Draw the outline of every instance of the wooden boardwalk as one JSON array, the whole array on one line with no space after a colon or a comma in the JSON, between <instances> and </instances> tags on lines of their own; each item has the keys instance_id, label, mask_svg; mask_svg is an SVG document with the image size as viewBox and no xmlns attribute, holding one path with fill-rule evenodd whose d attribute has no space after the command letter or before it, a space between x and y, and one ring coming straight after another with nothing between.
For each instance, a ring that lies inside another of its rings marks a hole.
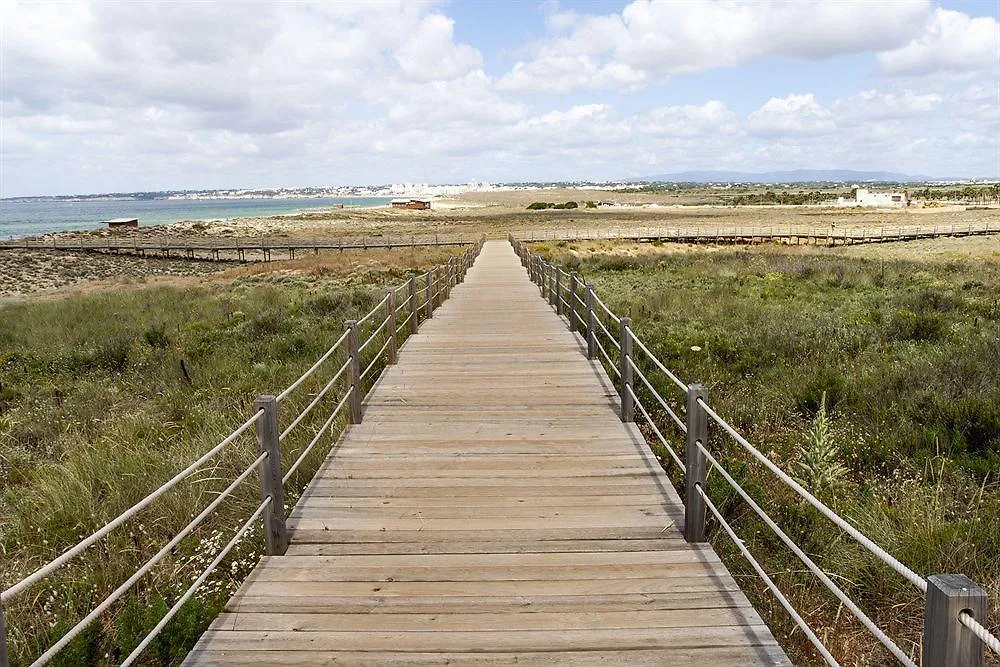
<instances>
[{"instance_id":1,"label":"wooden boardwalk","mask_svg":"<svg viewBox=\"0 0 1000 667\"><path fill-rule=\"evenodd\" d=\"M709 545L688 545L680 535L684 507L636 428L617 418L617 395L599 363L586 360L577 340L541 298L507 242L489 242L462 285L406 345L369 397L361 424L349 427L290 515L291 544L285 556L265 557L188 657L188 664L619 664L787 664L787 658Z\"/></svg>"}]
</instances>

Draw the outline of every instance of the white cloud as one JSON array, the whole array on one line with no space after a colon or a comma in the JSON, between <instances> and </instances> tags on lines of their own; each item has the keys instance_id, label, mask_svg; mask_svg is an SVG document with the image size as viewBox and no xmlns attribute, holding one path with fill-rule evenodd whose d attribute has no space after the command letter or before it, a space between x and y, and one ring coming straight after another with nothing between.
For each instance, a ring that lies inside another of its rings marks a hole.
<instances>
[{"instance_id":1,"label":"white cloud","mask_svg":"<svg viewBox=\"0 0 1000 667\"><path fill-rule=\"evenodd\" d=\"M730 66L774 55L807 59L874 49L905 52L940 14L924 3L838 3L632 2L622 13L601 16L555 10L546 17L548 36L519 53L531 53L499 79L488 76L490 55L459 39L446 5L397 0L375 3L190 4L180 13L173 4L11 3L0 0L4 21L3 193L113 191L164 188L483 178L498 179L609 178L694 169L755 170L801 166L870 167L935 174L990 174L1000 154L1000 90L987 74L950 84L878 78L835 101L821 97L821 84L794 95L761 93L768 101L751 113L740 111L757 83L699 98L688 87L682 103L670 88L633 98L626 105L599 90L634 91L696 69ZM582 90L594 91L561 99L558 95Z\"/></svg>"},{"instance_id":2,"label":"white cloud","mask_svg":"<svg viewBox=\"0 0 1000 667\"><path fill-rule=\"evenodd\" d=\"M535 45L532 59L517 62L500 83L505 90L532 92L604 89L635 90L652 83L666 81L671 75L734 66L772 56L816 60L835 56L893 49L906 44L923 25L931 10L928 2L830 2L815 0L792 2L749 3L732 0L674 2L670 0L636 0L625 7L621 13L602 16L558 13L549 21L550 29L557 33Z\"/></svg>"},{"instance_id":3,"label":"white cloud","mask_svg":"<svg viewBox=\"0 0 1000 667\"><path fill-rule=\"evenodd\" d=\"M917 93L907 90L899 92L882 92L874 90L867 90L850 97L837 100L831 108L839 124L906 118L922 115L933 111L942 101L942 96L936 93Z\"/></svg>"},{"instance_id":4,"label":"white cloud","mask_svg":"<svg viewBox=\"0 0 1000 667\"><path fill-rule=\"evenodd\" d=\"M648 135L661 136L696 137L714 133L723 134L733 134L738 131L739 123L738 117L719 100L711 100L701 105L663 106L655 108L637 118L637 128Z\"/></svg>"},{"instance_id":5,"label":"white cloud","mask_svg":"<svg viewBox=\"0 0 1000 667\"><path fill-rule=\"evenodd\" d=\"M910 75L917 76L942 72L957 73L975 71L996 70L1000 65L1000 24L992 17L971 17L964 13L937 7L929 18L922 33L903 46L877 55L877 61L881 71L889 75Z\"/></svg>"},{"instance_id":6,"label":"white cloud","mask_svg":"<svg viewBox=\"0 0 1000 667\"><path fill-rule=\"evenodd\" d=\"M816 101L814 94L795 94L782 98L772 98L759 109L748 116L748 127L752 133L763 136L785 137L799 135L824 134L832 131L837 127L832 113Z\"/></svg>"}]
</instances>

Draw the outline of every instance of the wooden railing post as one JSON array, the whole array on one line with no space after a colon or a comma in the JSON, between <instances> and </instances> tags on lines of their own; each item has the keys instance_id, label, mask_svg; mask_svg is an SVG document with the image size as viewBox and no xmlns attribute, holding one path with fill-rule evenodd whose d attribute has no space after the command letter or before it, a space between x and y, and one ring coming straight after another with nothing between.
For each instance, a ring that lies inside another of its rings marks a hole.
<instances>
[{"instance_id":1,"label":"wooden railing post","mask_svg":"<svg viewBox=\"0 0 1000 667\"><path fill-rule=\"evenodd\" d=\"M575 332L577 329L578 316L577 299L577 294L579 283L579 278L577 273L573 272L570 277L569 293L567 301L569 306L568 319L569 317L568 327L570 332Z\"/></svg>"},{"instance_id":2,"label":"wooden railing post","mask_svg":"<svg viewBox=\"0 0 1000 667\"><path fill-rule=\"evenodd\" d=\"M633 422L635 409L633 397L630 388L633 392L633 370L630 362L632 355L632 339L629 333L631 322L630 318L624 317L620 319L620 364L621 384L620 395L621 417L622 422L627 423Z\"/></svg>"},{"instance_id":3,"label":"wooden railing post","mask_svg":"<svg viewBox=\"0 0 1000 667\"><path fill-rule=\"evenodd\" d=\"M684 535L687 542L705 542L706 505L695 487L699 486L704 490L707 477L706 457L698 447L698 443L707 447L708 415L697 399L707 400L707 388L700 384L690 384L687 393L687 429L685 480L685 526Z\"/></svg>"},{"instance_id":4,"label":"wooden railing post","mask_svg":"<svg viewBox=\"0 0 1000 667\"><path fill-rule=\"evenodd\" d=\"M387 324L389 337L387 344L387 364L393 365L397 363L398 359L398 347L396 327L396 315L395 296L393 288L387 291L387 303L386 301L388 323Z\"/></svg>"},{"instance_id":5,"label":"wooden railing post","mask_svg":"<svg viewBox=\"0 0 1000 667\"><path fill-rule=\"evenodd\" d=\"M984 643L959 621L959 614L964 611L981 622L988 618L987 593L963 574L943 574L929 576L925 602L925 623L923 641L923 657L922 664L926 667L979 667L984 665Z\"/></svg>"},{"instance_id":6,"label":"wooden railing post","mask_svg":"<svg viewBox=\"0 0 1000 667\"><path fill-rule=\"evenodd\" d=\"M425 319L430 319L433 313L432 290L432 277L433 269L427 271L426 275L425 298Z\"/></svg>"},{"instance_id":7,"label":"wooden railing post","mask_svg":"<svg viewBox=\"0 0 1000 667\"><path fill-rule=\"evenodd\" d=\"M587 311L586 330L588 349L588 359L595 359L597 355L596 326L594 306L595 296L592 283L586 283L586 307Z\"/></svg>"},{"instance_id":8,"label":"wooden railing post","mask_svg":"<svg viewBox=\"0 0 1000 667\"><path fill-rule=\"evenodd\" d=\"M418 328L417 285L416 276L411 276L408 281L409 293L410 328L410 333L413 334L417 333Z\"/></svg>"},{"instance_id":9,"label":"wooden railing post","mask_svg":"<svg viewBox=\"0 0 1000 667\"><path fill-rule=\"evenodd\" d=\"M554 301L557 315L563 315L563 309L561 295L561 272L558 267L555 267L555 296Z\"/></svg>"},{"instance_id":10,"label":"wooden railing post","mask_svg":"<svg viewBox=\"0 0 1000 667\"><path fill-rule=\"evenodd\" d=\"M7 651L7 637L3 606L2 600L0 600L0 667L7 667L9 666Z\"/></svg>"},{"instance_id":11,"label":"wooden railing post","mask_svg":"<svg viewBox=\"0 0 1000 667\"><path fill-rule=\"evenodd\" d=\"M351 320L346 323L348 330L348 337L347 342L351 373L350 399L348 401L348 420L350 424L360 424L362 418L361 399L360 357L357 321Z\"/></svg>"},{"instance_id":12,"label":"wooden railing post","mask_svg":"<svg viewBox=\"0 0 1000 667\"><path fill-rule=\"evenodd\" d=\"M266 552L269 556L284 555L288 545L288 538L286 526L282 477L277 404L276 396L259 396L255 403L255 409L264 412L255 425L259 453L268 455L259 463L260 497L262 501L270 497L271 501L264 514L264 532Z\"/></svg>"}]
</instances>

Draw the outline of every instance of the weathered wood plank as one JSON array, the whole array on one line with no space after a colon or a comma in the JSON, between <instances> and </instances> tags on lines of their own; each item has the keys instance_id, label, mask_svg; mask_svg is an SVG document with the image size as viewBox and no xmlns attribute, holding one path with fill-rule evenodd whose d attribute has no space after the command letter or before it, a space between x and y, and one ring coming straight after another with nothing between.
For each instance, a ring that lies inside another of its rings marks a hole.
<instances>
[{"instance_id":1,"label":"weathered wood plank","mask_svg":"<svg viewBox=\"0 0 1000 667\"><path fill-rule=\"evenodd\" d=\"M488 244L467 279L400 350L399 361L380 378L364 406L362 423L349 426L286 520L291 542L286 555L263 558L188 658L188 663L209 665L334 664L642 664L697 663L720 665L788 664L784 654L710 546L685 543L679 532L684 512L677 493L636 427L618 420L618 394L599 363L585 359L585 347L543 301L506 244Z\"/></svg>"}]
</instances>

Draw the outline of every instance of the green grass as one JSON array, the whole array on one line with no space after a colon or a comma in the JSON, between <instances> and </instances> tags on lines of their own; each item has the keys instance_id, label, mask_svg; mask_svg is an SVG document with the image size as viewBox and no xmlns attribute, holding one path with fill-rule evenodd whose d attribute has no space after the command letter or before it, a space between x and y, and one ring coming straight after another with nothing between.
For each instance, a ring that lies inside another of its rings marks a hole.
<instances>
[{"instance_id":1,"label":"green grass","mask_svg":"<svg viewBox=\"0 0 1000 667\"><path fill-rule=\"evenodd\" d=\"M775 251L688 253L653 252L639 257L576 253L574 244L535 247L593 280L599 295L617 314L630 316L641 340L686 382L705 382L713 406L783 469L810 481L803 465L821 465L836 472L836 483L822 483L814 490L834 509L919 574L963 572L988 589L993 601L1000 592L1000 375L1000 270L996 264L952 262L939 264L859 260L833 255ZM797 498L719 429L714 429L711 445L731 472L770 513L905 650L917 652L922 628L922 595ZM882 663L889 657L754 515L718 474L709 477L711 495L816 631L845 663ZM711 539L796 660L811 662L817 657L720 530ZM650 373L660 392L682 407L682 394L657 373ZM675 431L666 431L680 451L684 444ZM653 411L662 429L669 422L661 411ZM648 408L656 404L646 393L639 393Z\"/></svg>"},{"instance_id":2,"label":"green grass","mask_svg":"<svg viewBox=\"0 0 1000 667\"><path fill-rule=\"evenodd\" d=\"M5 306L0 311L0 580L6 588L118 515L219 442L251 414L257 395L280 392L305 370L343 333L345 320L359 318L385 295L385 285L399 285L407 273L401 269L387 271L373 265L360 278L334 279L321 275L252 276L186 288L152 287ZM13 665L32 661L172 537L256 458L256 445L251 431L215 457L205 468L49 578L4 605ZM118 603L56 657L56 664L117 664L153 626L259 504L256 472L198 529ZM262 540L258 526L145 652L145 664L174 664L180 660L262 554ZM341 382L283 444L283 469L287 469L344 394ZM281 424L285 427L343 363L343 355L337 355L280 406ZM341 419L286 488L286 504L293 504L344 423ZM362 369L381 346L384 335L363 354ZM376 318L361 330L363 341L382 318Z\"/></svg>"}]
</instances>

